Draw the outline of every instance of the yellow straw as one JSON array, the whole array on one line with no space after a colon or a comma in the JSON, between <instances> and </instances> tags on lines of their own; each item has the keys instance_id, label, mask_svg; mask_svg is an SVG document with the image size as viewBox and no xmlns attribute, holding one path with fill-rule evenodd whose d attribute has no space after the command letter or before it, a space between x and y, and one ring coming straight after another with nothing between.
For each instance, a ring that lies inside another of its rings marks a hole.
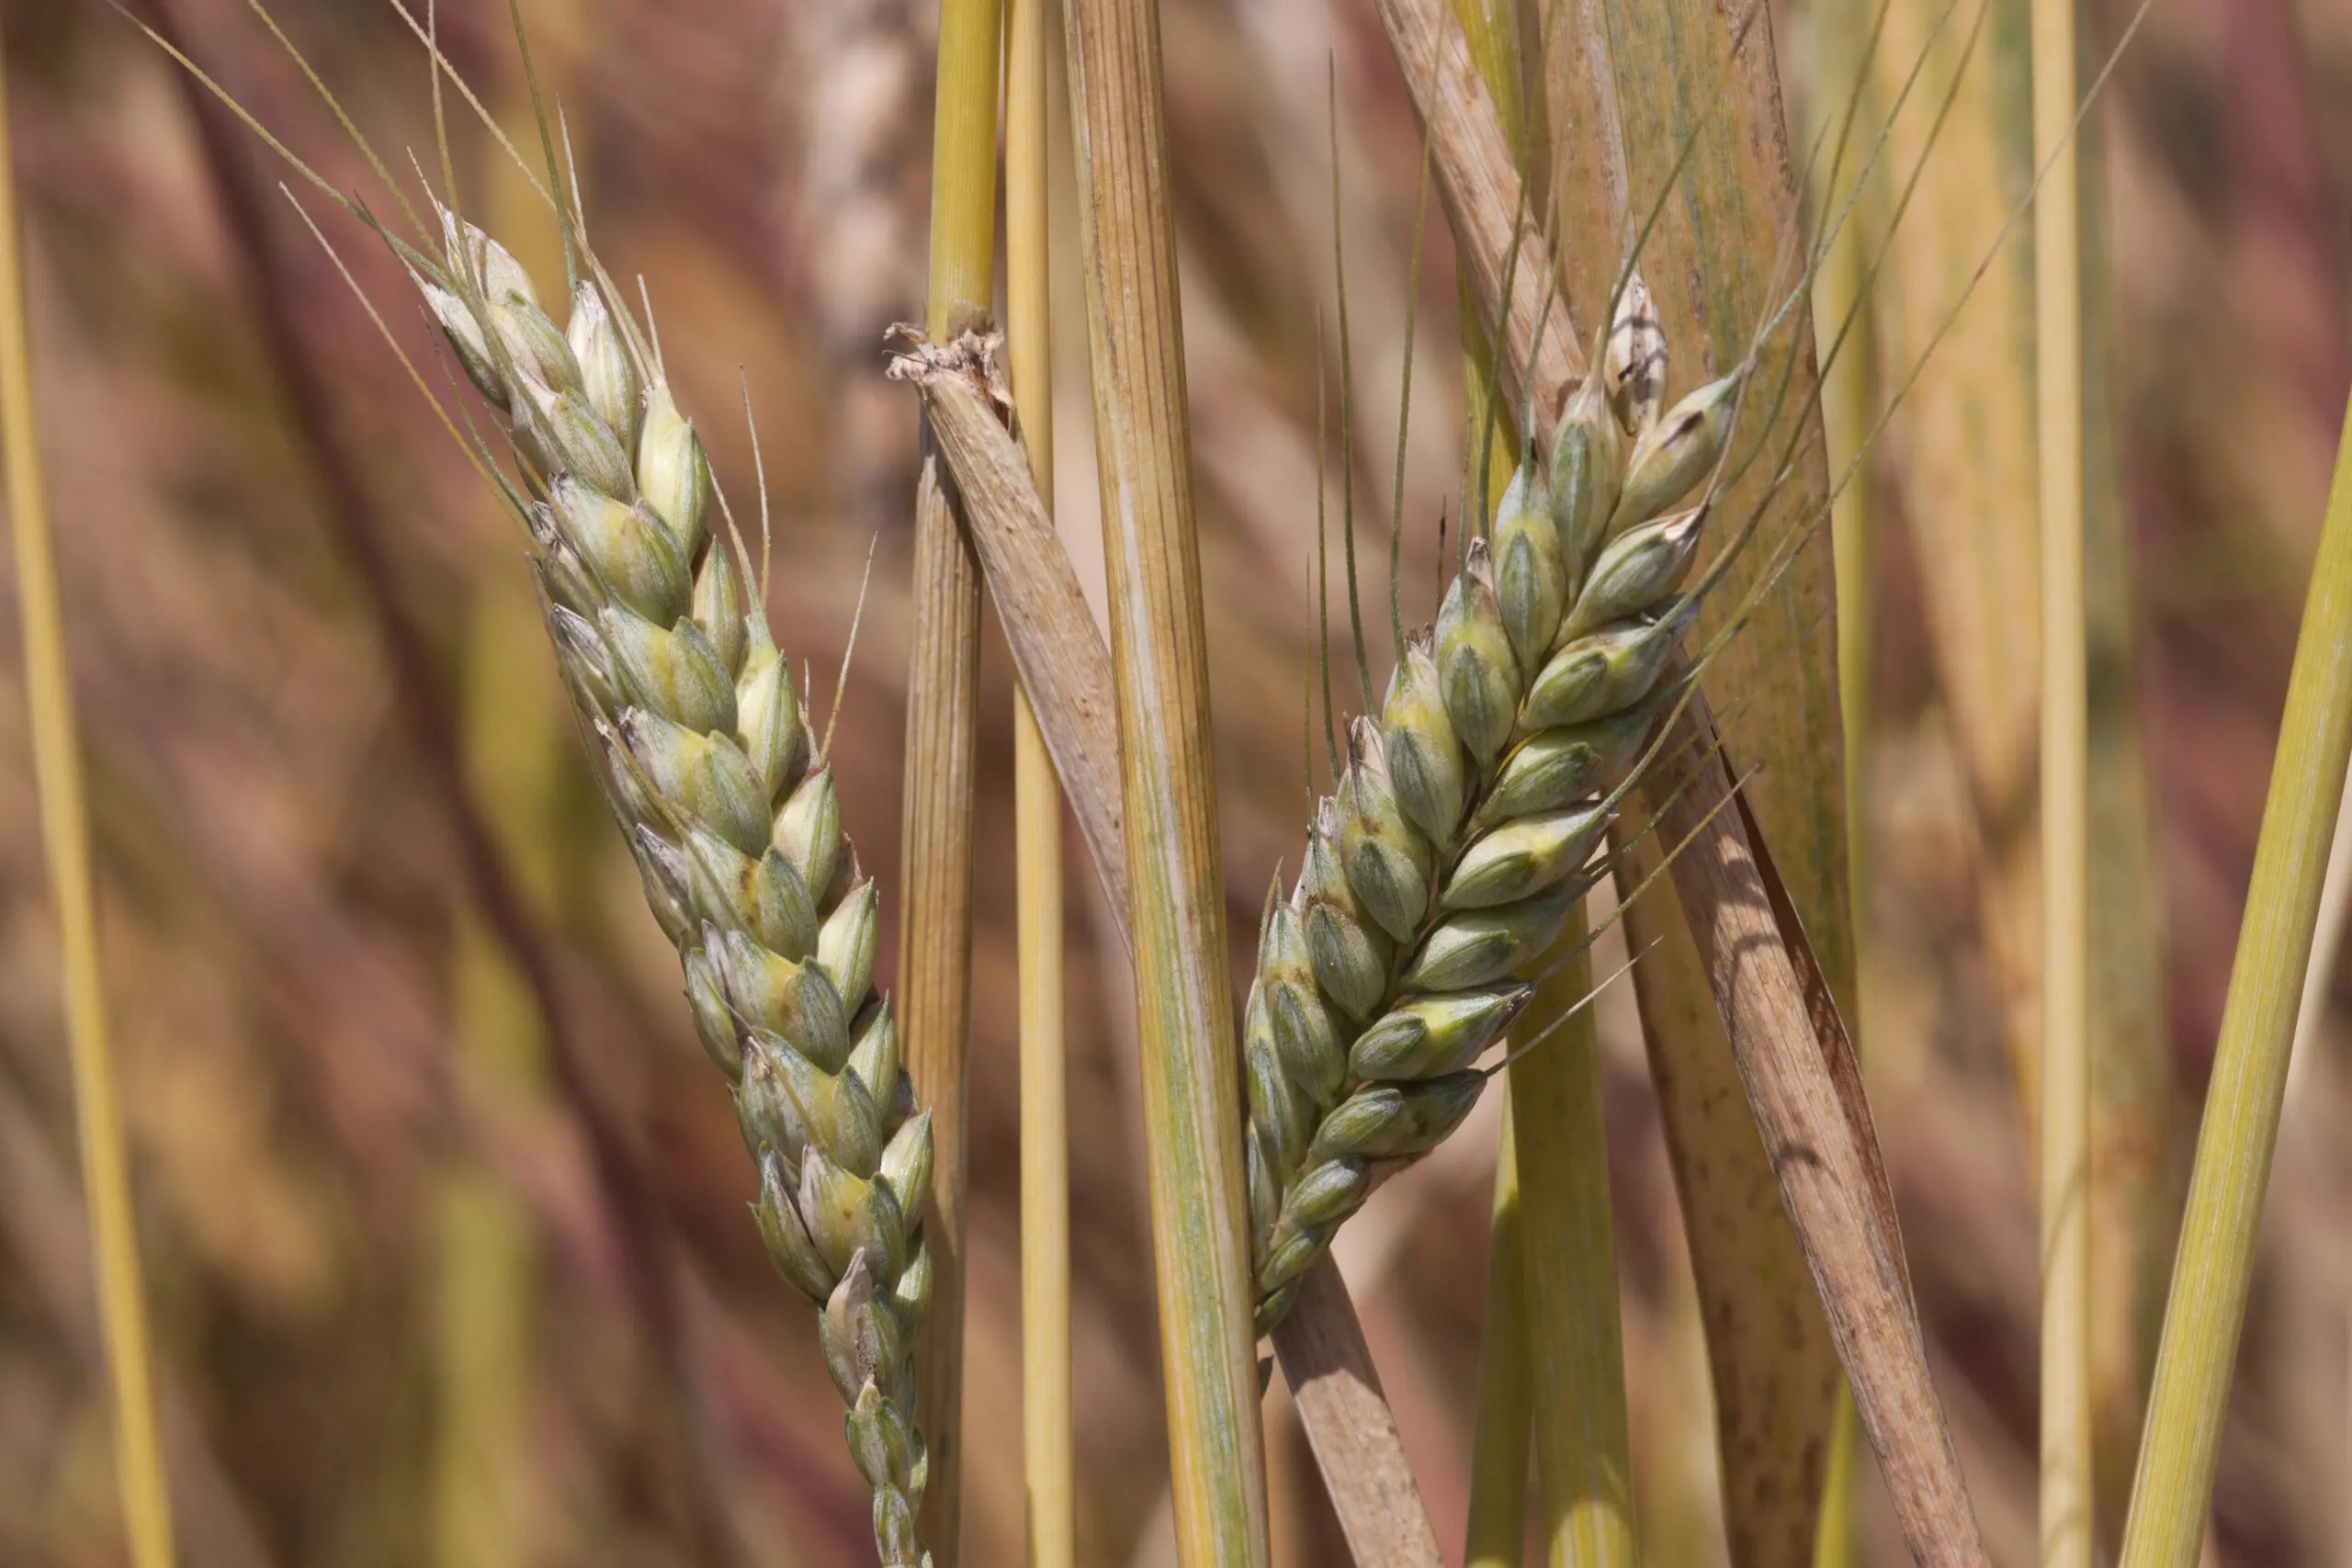
<instances>
[{"instance_id":1,"label":"yellow straw","mask_svg":"<svg viewBox=\"0 0 2352 1568\"><path fill-rule=\"evenodd\" d=\"M116 1407L116 1456L125 1530L136 1568L169 1568L174 1560L173 1534L154 1416L142 1292L126 1158L98 963L88 827L63 644L60 597L38 446L13 174L6 127L5 60L0 58L0 457L4 457L24 630L30 728L43 840L60 931L64 993L85 1183L91 1217L104 1339Z\"/></svg>"},{"instance_id":2,"label":"yellow straw","mask_svg":"<svg viewBox=\"0 0 2352 1568\"><path fill-rule=\"evenodd\" d=\"M1070 1407L1069 1193L1062 989L1064 965L1061 798L1053 764L1025 692L1014 696L1021 1123L1021 1220L1024 1472L1027 1498L1027 1560L1032 1568L1070 1568L1074 1562L1074 1468ZM1053 482L1047 123L1047 28L1052 0L1010 0L1006 22L1006 225L1011 375L1033 477L1050 506Z\"/></svg>"},{"instance_id":3,"label":"yellow straw","mask_svg":"<svg viewBox=\"0 0 2352 1568\"><path fill-rule=\"evenodd\" d=\"M2093 1432L2090 1371L2090 1135L2087 723L2084 570L2079 215L2075 155L2053 156L2071 130L2076 106L2074 0L2035 0L2032 9L2032 115L2037 162L2052 164L2035 209L2038 437L2042 587L2041 779L2044 976L2040 1112L2041 1274L2040 1561L2043 1568L2089 1568L2092 1551Z\"/></svg>"}]
</instances>

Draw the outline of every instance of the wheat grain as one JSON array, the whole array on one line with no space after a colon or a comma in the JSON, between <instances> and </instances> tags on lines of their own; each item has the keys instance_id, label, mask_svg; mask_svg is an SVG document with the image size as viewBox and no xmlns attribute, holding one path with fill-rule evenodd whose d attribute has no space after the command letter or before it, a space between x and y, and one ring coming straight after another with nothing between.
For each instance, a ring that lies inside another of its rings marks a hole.
<instances>
[{"instance_id":1,"label":"wheat grain","mask_svg":"<svg viewBox=\"0 0 2352 1568\"><path fill-rule=\"evenodd\" d=\"M575 281L566 329L559 331L514 258L481 231L444 209L445 253L438 260L399 247L470 380L507 417L522 488L511 493L537 546L533 566L561 671L658 921L679 950L696 1032L730 1082L744 1140L760 1171L755 1219L777 1271L819 1307L823 1359L846 1405L850 1450L873 1491L874 1536L885 1568L928 1564L914 1527L928 1472L908 1348L929 1304L931 1268L921 1216L933 1155L929 1114L915 1108L888 998L871 993L878 935L877 897L843 833L834 780L810 734L741 541L710 527L714 491L702 446L632 319L594 277Z\"/></svg>"},{"instance_id":2,"label":"wheat grain","mask_svg":"<svg viewBox=\"0 0 2352 1568\"><path fill-rule=\"evenodd\" d=\"M1617 796L1663 706L1665 671L1706 583L1683 593L1708 509L1673 512L1721 458L1743 377L1737 370L1663 410L1667 344L1637 276L1623 290L1604 353L1569 399L1541 465L1532 440L1484 536L1471 540L1432 629L1409 638L1376 720L1358 718L1336 792L1317 802L1302 871L1288 897L1270 895L1243 1031L1250 1128L1246 1150L1261 1331L1285 1314L1305 1271L1379 1181L1442 1142L1469 1112L1488 1076L1472 1066L1523 1010L1534 988L1522 976L1608 866L1598 859Z\"/></svg>"}]
</instances>

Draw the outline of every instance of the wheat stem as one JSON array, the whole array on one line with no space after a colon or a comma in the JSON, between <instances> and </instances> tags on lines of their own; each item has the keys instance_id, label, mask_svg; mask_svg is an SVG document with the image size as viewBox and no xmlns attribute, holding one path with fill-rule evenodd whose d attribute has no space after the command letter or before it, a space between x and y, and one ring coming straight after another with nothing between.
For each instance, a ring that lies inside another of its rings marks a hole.
<instances>
[{"instance_id":1,"label":"wheat stem","mask_svg":"<svg viewBox=\"0 0 2352 1568\"><path fill-rule=\"evenodd\" d=\"M1526 1372L1528 1356L1521 1206L1510 1083L1508 1072L1501 1089L1503 1113L1496 1160L1485 1319L1477 1376L1472 1461L1464 1568L1520 1568L1524 1556L1526 1504L1533 1394Z\"/></svg>"},{"instance_id":2,"label":"wheat stem","mask_svg":"<svg viewBox=\"0 0 2352 1568\"><path fill-rule=\"evenodd\" d=\"M1045 739L1025 691L1017 691L1014 708L1021 1131L1021 1254L1023 1292L1023 1469L1027 1499L1027 1560L1032 1568L1071 1568L1074 1563L1074 1466L1070 1398L1069 1187L1062 986L1064 964L1061 795ZM1006 197L1007 305L1012 391L1034 479L1041 498L1052 496L1054 470L1048 200L1047 31L1052 0L1011 0L1006 19Z\"/></svg>"},{"instance_id":3,"label":"wheat stem","mask_svg":"<svg viewBox=\"0 0 2352 1568\"><path fill-rule=\"evenodd\" d=\"M1758 385L1739 443L1786 448L1820 434L1809 407L1812 365L1802 329L1774 342L1766 327L1804 299L1802 284L1780 300L1768 293L1767 255L1804 231L1790 172L1763 7L1743 16L1702 4L1597 4L1564 6L1546 62L1559 205L1607 214L1588 227L1624 236L1618 248L1584 247L1568 259L1568 296L1598 312L1636 265L1654 287L1658 317L1688 337L1690 356L1718 367L1758 354ZM1735 1086L1724 1027L1706 1006L1704 972L1676 910L1634 908L1627 934L1657 940L1634 983L1703 1316L1718 1427L1724 1525L1734 1561L1763 1568L1803 1568L1818 1517L1836 1386L1836 1351L1786 1215L1773 1211L1765 1143L1709 1098ZM1760 720L1744 747L1764 770L1747 803L1767 823L1835 992L1848 997L1841 804L1827 551L1810 552L1750 621L1744 587L1773 576L1771 565L1728 547L1717 555L1730 592L1701 618L1704 626L1743 626L1708 682L1757 703ZM1746 526L1772 496L1739 457L1727 465L1718 504ZM1808 509L1826 499L1826 477L1811 457L1780 475Z\"/></svg>"},{"instance_id":4,"label":"wheat stem","mask_svg":"<svg viewBox=\"0 0 2352 1568\"><path fill-rule=\"evenodd\" d=\"M1439 0L1378 0L1377 10L1430 143L1438 189L1454 233L1479 323L1501 328L1488 341L1498 342L1498 370L1511 410L1532 403L1539 418L1546 421L1585 370L1578 345L1564 331L1543 332L1548 280L1555 276L1554 257L1543 235L1524 232L1524 204L1508 129L1472 65L1469 47L1459 26L1447 26ZM1508 261L1515 245L1525 253L1514 269Z\"/></svg>"},{"instance_id":5,"label":"wheat stem","mask_svg":"<svg viewBox=\"0 0 2352 1568\"><path fill-rule=\"evenodd\" d=\"M933 1310L917 1350L920 1398L932 1444L923 1529L940 1568L956 1568L960 1503L968 998L976 777L980 574L953 514L953 503L927 451L916 510L901 852L903 872L899 1001L908 1070L933 1115L934 1159L929 1229L934 1258ZM986 311L992 293L1001 0L944 0L937 59L927 322L937 337Z\"/></svg>"},{"instance_id":6,"label":"wheat stem","mask_svg":"<svg viewBox=\"0 0 2352 1568\"><path fill-rule=\"evenodd\" d=\"M1353 1562L1360 1568L1442 1568L1442 1556L1404 1454L1401 1441L1338 1267L1328 1255L1308 1269L1302 1280L1295 1308L1272 1332L1277 1353Z\"/></svg>"},{"instance_id":7,"label":"wheat stem","mask_svg":"<svg viewBox=\"0 0 2352 1568\"><path fill-rule=\"evenodd\" d=\"M1866 1429L1885 1474L1907 1546L1929 1568L1988 1562L1928 1367L1885 1175L1862 1104L1851 1052L1770 862L1742 810L1703 819L1729 784L1719 761L1704 764L1717 781L1657 807L1667 834L1698 836L1672 863L1673 876L1767 1148L1807 1149L1811 1158L1783 1160L1774 1171L1815 1278ZM1711 726L1696 703L1669 738L1668 757L1692 754L1706 744Z\"/></svg>"},{"instance_id":8,"label":"wheat stem","mask_svg":"<svg viewBox=\"0 0 2352 1568\"><path fill-rule=\"evenodd\" d=\"M2081 328L2077 155L2063 144L2071 130L2076 93L2074 0L2035 0L2032 8L2032 118L2037 160L2055 162L2035 208L2038 450L2042 597L2041 755L2043 942L2043 995L2040 1110L2041 1295L2039 1517L2041 1568L2088 1568L2091 1559L2090 1248L2087 700L2083 564Z\"/></svg>"},{"instance_id":9,"label":"wheat stem","mask_svg":"<svg viewBox=\"0 0 2352 1568\"><path fill-rule=\"evenodd\" d=\"M1529 1359L1548 1562L1555 1568L1628 1568L1639 1560L1634 1540L1631 1461L1596 1035L1591 1012L1584 1009L1546 1047L1516 1066L1512 1107L1521 1187L1524 1318L1544 1331L1529 1336ZM1546 1017L1580 999L1591 987L1589 953L1579 950L1540 991L1533 1010ZM1562 931L1562 945L1579 942L1585 924L1580 910Z\"/></svg>"},{"instance_id":10,"label":"wheat stem","mask_svg":"<svg viewBox=\"0 0 2352 1568\"><path fill-rule=\"evenodd\" d=\"M1521 1081L1510 1102L1511 1149L1498 1152L1498 1189L1526 1179L1513 1221L1521 1255L1516 1300L1495 1347L1498 1358L1518 1351L1525 1412L1520 1429L1531 1433L1541 1486L1547 1560L1555 1564L1629 1564L1634 1562L1630 1454L1612 1238L1610 1228L1607 1144L1599 1109L1592 1017L1580 1010L1544 1048L1508 1069ZM1533 148L1521 80L1523 63L1517 14L1480 0L1454 0L1472 59L1504 126L1523 188L1533 177ZM1490 452L1485 474L1473 473L1483 515L1491 515L1516 465L1521 414L1495 407L1501 394L1491 351L1474 310L1464 310L1463 331L1472 372L1472 452ZM1592 982L1581 910L1566 921L1551 949L1552 976L1537 989L1532 1015L1539 1024L1578 1008ZM1528 1456L1497 1449L1475 1453L1522 1481ZM1499 1202L1494 1246L1504 1240ZM1508 1481L1489 1480L1490 1488L1516 1492ZM1557 279L1548 272L1542 276L1547 294ZM1505 1176L1505 1152L1518 1167Z\"/></svg>"},{"instance_id":11,"label":"wheat stem","mask_svg":"<svg viewBox=\"0 0 2352 1568\"><path fill-rule=\"evenodd\" d=\"M1505 1128L1497 1155L1485 1337L1482 1341L1466 1551L1467 1562L1519 1563L1524 1551L1524 1514L1535 1410L1528 1381L1528 1319L1511 1101L1506 1099ZM1494 351L1478 316L1472 281L1466 273L1458 278L1465 429L1463 493L1478 515L1490 515L1517 466L1519 430L1501 412ZM1453 0L1470 55L1499 119L1518 173L1524 178L1530 156L1517 9L1490 0ZM1498 418L1503 419L1500 442L1490 437Z\"/></svg>"},{"instance_id":12,"label":"wheat stem","mask_svg":"<svg viewBox=\"0 0 2352 1568\"><path fill-rule=\"evenodd\" d=\"M2290 680L2244 920L2223 1012L2120 1561L2124 1568L2191 1568L2199 1557L2247 1295L2263 1199L2275 1147L2300 991L2306 975L2332 832L2352 759L2352 411L2348 409Z\"/></svg>"},{"instance_id":13,"label":"wheat stem","mask_svg":"<svg viewBox=\"0 0 2352 1568\"><path fill-rule=\"evenodd\" d=\"M936 75L930 249L926 323L933 338L943 338L966 323L960 317L986 312L992 298L996 199L996 159L1003 0L944 0L941 14Z\"/></svg>"},{"instance_id":14,"label":"wheat stem","mask_svg":"<svg viewBox=\"0 0 2352 1568\"><path fill-rule=\"evenodd\" d=\"M1234 1027L1227 982L1202 586L1191 489L1190 446L1157 8L1148 0L1073 0L1065 9L1073 123L1080 141L1079 204L1110 598L1156 1269L1179 1557L1185 1564L1263 1565L1268 1557L1265 1476L1252 1340Z\"/></svg>"},{"instance_id":15,"label":"wheat stem","mask_svg":"<svg viewBox=\"0 0 2352 1568\"><path fill-rule=\"evenodd\" d=\"M1830 524L1837 615L1838 683L1844 747L1846 889L1857 1007L1864 985L1868 895L1866 795L1871 701L1871 579L1873 560L1870 475L1864 469L1832 500ZM1863 227L1846 223L1831 237L1815 284L1816 362L1820 322L1852 323L1850 350L1822 369L1822 429L1828 464L1842 470L1860 451L1871 389L1871 322L1865 298ZM1859 1432L1851 1394L1840 1386L1834 1408L1812 1557L1813 1568L1850 1568L1855 1562L1854 1515ZM1815 194L1816 214L1825 215L1847 204L1866 175L1848 161L1845 142L1870 86L1870 59L1854 55L1859 7L1837 7L1826 15L1819 73L1823 82L1853 81L1838 146Z\"/></svg>"},{"instance_id":16,"label":"wheat stem","mask_svg":"<svg viewBox=\"0 0 2352 1568\"><path fill-rule=\"evenodd\" d=\"M1518 464L1520 433L1510 409L1502 400L1493 346L1482 323L1475 283L1466 270L1457 280L1466 436L1464 491L1482 515L1491 511ZM1523 181L1527 172L1530 144L1521 64L1519 17L1515 6L1492 0L1453 0L1453 11L1462 28L1470 58L1493 106L1514 166Z\"/></svg>"},{"instance_id":17,"label":"wheat stem","mask_svg":"<svg viewBox=\"0 0 2352 1568\"><path fill-rule=\"evenodd\" d=\"M115 1455L124 1530L135 1568L171 1568L175 1556L171 1512L158 1435L133 1205L98 951L90 837L33 392L16 185L6 122L5 59L0 57L0 460L4 458L24 637L28 711L40 820L62 953L62 976L84 1179L115 1419Z\"/></svg>"}]
</instances>

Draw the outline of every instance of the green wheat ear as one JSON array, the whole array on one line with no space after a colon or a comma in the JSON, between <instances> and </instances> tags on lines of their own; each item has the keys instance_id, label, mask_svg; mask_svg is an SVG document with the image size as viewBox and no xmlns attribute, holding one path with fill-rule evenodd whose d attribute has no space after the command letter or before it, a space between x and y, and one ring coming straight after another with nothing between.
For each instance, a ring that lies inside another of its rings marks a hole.
<instances>
[{"instance_id":1,"label":"green wheat ear","mask_svg":"<svg viewBox=\"0 0 2352 1568\"><path fill-rule=\"evenodd\" d=\"M804 717L805 698L774 637L739 536L712 528L713 487L701 441L601 283L579 279L560 332L503 247L445 209L443 254L412 272L469 380L507 419L537 581L565 686L597 753L597 775L638 864L650 908L680 953L692 1014L705 1049L727 1075L761 1188L753 1213L776 1269L820 1308L824 1360L846 1405L850 1449L873 1492L876 1549L888 1568L928 1562L913 1526L928 1472L915 1417L910 1345L927 1310L932 1267L922 1222L933 1154L929 1115L916 1108L888 999L873 993L879 900L843 832L835 782Z\"/></svg>"},{"instance_id":2,"label":"green wheat ear","mask_svg":"<svg viewBox=\"0 0 2352 1568\"><path fill-rule=\"evenodd\" d=\"M1385 1176L1425 1154L1460 1125L1487 1080L1474 1066L1532 996L1523 973L1548 948L1579 898L1605 872L1604 834L1666 699L1668 661L1697 605L1680 590L1694 560L1706 507L1672 511L1717 466L1731 427L1742 371L1665 407L1665 338L1639 280L1623 291L1604 353L1566 409L1544 458L1532 442L1484 536L1471 538L1432 630L1408 637L1378 717L1356 720L1335 792L1317 802L1300 877L1268 910L1243 1029L1250 1124L1247 1149L1260 1329L1271 1330L1338 1228Z\"/></svg>"}]
</instances>

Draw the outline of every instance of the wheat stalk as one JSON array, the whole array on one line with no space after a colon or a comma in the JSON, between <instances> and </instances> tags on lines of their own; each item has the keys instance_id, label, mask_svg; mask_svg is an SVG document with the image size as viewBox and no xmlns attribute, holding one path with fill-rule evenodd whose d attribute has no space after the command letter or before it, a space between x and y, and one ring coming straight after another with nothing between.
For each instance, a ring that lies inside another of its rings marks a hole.
<instances>
[{"instance_id":1,"label":"wheat stalk","mask_svg":"<svg viewBox=\"0 0 2352 1568\"><path fill-rule=\"evenodd\" d=\"M1078 177L1079 254L1086 303L1113 658L1152 1236L1178 1551L1185 1564L1265 1565L1269 1557L1263 1440L1250 1329L1247 1208L1233 1109L1240 1099L1227 978L1204 598L1193 491L1183 334L1158 8L1150 0L1069 0L1063 13Z\"/></svg>"},{"instance_id":2,"label":"wheat stalk","mask_svg":"<svg viewBox=\"0 0 2352 1568\"><path fill-rule=\"evenodd\" d=\"M922 1520L945 1568L956 1568L959 1554L969 1006L979 667L980 575L956 518L956 502L926 451L915 487L900 844L899 993L907 1067L933 1112L937 1163L931 1193L937 1317L916 1348L922 1403L933 1421L936 1450L933 1493ZM998 100L1001 61L1001 0L945 0L936 58L926 319L938 333L985 309L992 295L997 179Z\"/></svg>"},{"instance_id":3,"label":"wheat stalk","mask_svg":"<svg viewBox=\"0 0 2352 1568\"><path fill-rule=\"evenodd\" d=\"M1523 1215L1510 1081L1506 1079L1496 1160L1487 1284L1487 1305L1480 1345L1464 1553L1464 1568L1519 1568L1523 1557L1533 1394L1526 1373L1529 1334L1523 1291Z\"/></svg>"},{"instance_id":4,"label":"wheat stalk","mask_svg":"<svg viewBox=\"0 0 2352 1568\"><path fill-rule=\"evenodd\" d=\"M5 54L0 54L0 462L5 462L13 564L23 628L26 694L43 853L48 863L60 950L60 977L106 1372L112 1397L114 1458L127 1555L136 1568L172 1568L177 1551L158 1424L149 1330L127 1149L102 971L88 813L35 403L17 187L7 132Z\"/></svg>"},{"instance_id":5,"label":"wheat stalk","mask_svg":"<svg viewBox=\"0 0 2352 1568\"><path fill-rule=\"evenodd\" d=\"M443 254L436 259L393 241L473 385L507 417L522 489L508 491L536 545L533 567L561 672L600 764L596 773L639 866L651 911L679 950L695 1023L707 1051L727 1074L761 1184L753 1213L776 1269L820 1308L823 1359L845 1404L851 1452L874 1492L873 1522L880 1562L891 1568L929 1562L914 1529L928 1472L908 1349L930 1303L931 1265L921 1217L933 1158L929 1112L916 1111L888 998L871 993L878 931L877 898L842 830L836 788L785 658L777 650L741 536L721 540L710 526L714 491L701 442L674 402L658 356L602 276L574 277L568 323L560 332L510 254L456 213L442 208Z\"/></svg>"},{"instance_id":6,"label":"wheat stalk","mask_svg":"<svg viewBox=\"0 0 2352 1568\"><path fill-rule=\"evenodd\" d=\"M2352 408L2347 408L2302 620L2207 1097L2119 1562L2126 1568L2188 1568L2198 1562L2209 1521L2222 1433L2246 1309L2264 1195L2276 1149L2301 990L2306 979L2333 829L2344 797L2347 761L2352 761Z\"/></svg>"},{"instance_id":7,"label":"wheat stalk","mask_svg":"<svg viewBox=\"0 0 2352 1568\"><path fill-rule=\"evenodd\" d=\"M1303 868L1288 897L1270 897L1243 1030L1250 1123L1247 1156L1261 1331L1283 1318L1303 1274L1381 1179L1428 1152L1462 1122L1487 1080L1471 1064L1509 1028L1533 993L1523 975L1607 866L1596 862L1616 801L1659 711L1662 679L1706 583L1682 594L1707 508L1673 512L1721 457L1746 372L1737 369L1664 410L1667 344L1637 275L1623 290L1606 347L1564 411L1541 468L1532 441L1485 536L1469 541L1433 630L1410 638L1377 719L1358 718L1337 791L1317 802Z\"/></svg>"},{"instance_id":8,"label":"wheat stalk","mask_svg":"<svg viewBox=\"0 0 2352 1568\"><path fill-rule=\"evenodd\" d=\"M1071 1406L1070 1195L1063 942L1062 797L1044 732L1024 690L1014 698L1020 1146L1020 1225L1023 1469L1028 1568L1071 1568L1076 1562L1074 1453ZM1007 299L1012 379L1033 478L1042 496L1052 493L1054 468L1051 331L1048 117L1051 0L1010 0L1005 9L1004 161Z\"/></svg>"},{"instance_id":9,"label":"wheat stalk","mask_svg":"<svg viewBox=\"0 0 2352 1568\"><path fill-rule=\"evenodd\" d=\"M2057 155L2069 137L2076 85L2075 9L2058 0L2036 0L2031 8L2032 129L2037 160L2050 160L2051 173L2034 210L2037 440L2041 603L2041 763L2043 991L2039 1097L2041 1282L2039 1534L2041 1568L2088 1568L2094 1558L2093 1410L2091 1371L2091 986L2088 691L2085 599L2080 217L2076 157Z\"/></svg>"}]
</instances>

